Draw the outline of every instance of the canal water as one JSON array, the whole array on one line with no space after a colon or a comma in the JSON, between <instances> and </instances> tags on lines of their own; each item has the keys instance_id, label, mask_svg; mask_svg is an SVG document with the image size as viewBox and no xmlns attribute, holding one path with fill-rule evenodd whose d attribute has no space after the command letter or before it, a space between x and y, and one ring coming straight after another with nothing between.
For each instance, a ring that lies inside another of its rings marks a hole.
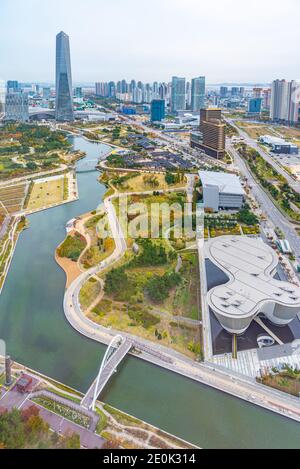
<instances>
[{"instance_id":1,"label":"canal water","mask_svg":"<svg viewBox=\"0 0 300 469\"><path fill-rule=\"evenodd\" d=\"M80 200L30 216L30 228L21 234L6 283L0 298L0 337L6 341L8 351L15 360L82 391L86 391L96 374L104 353L104 347L77 334L66 321L63 310L63 299L65 287L65 274L56 264L54 258L55 249L65 237L66 222L72 218L96 208L102 199L106 188L97 182L99 172L78 173L78 180ZM204 448L300 448L300 425L294 422L258 408L205 386L137 359L130 356L124 363L108 385L101 399L118 408ZM93 160L108 149L103 145L89 142L77 137L73 140L74 148L86 151L87 159Z\"/></svg>"}]
</instances>

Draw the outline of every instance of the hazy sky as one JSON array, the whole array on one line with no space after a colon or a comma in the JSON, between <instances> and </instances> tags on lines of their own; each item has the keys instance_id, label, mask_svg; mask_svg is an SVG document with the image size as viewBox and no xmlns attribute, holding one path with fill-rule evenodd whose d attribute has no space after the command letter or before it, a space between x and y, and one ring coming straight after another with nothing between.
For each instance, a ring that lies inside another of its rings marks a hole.
<instances>
[{"instance_id":1,"label":"hazy sky","mask_svg":"<svg viewBox=\"0 0 300 469\"><path fill-rule=\"evenodd\" d=\"M300 30L299 26L300 0L98 0L0 0L0 79L17 79L21 81L54 81L55 71L55 35L62 30L69 34L71 42L73 82L89 82L136 78L144 81L169 80L172 75L188 76L206 75L208 83L233 82L268 82L275 78L300 78L299 48L300 40Z\"/></svg>"}]
</instances>

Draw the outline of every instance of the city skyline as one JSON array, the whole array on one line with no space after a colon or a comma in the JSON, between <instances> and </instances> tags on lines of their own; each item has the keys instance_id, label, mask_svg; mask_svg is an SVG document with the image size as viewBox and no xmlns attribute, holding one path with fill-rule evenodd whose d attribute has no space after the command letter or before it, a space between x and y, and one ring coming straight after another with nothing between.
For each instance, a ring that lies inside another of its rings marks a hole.
<instances>
[{"instance_id":1,"label":"city skyline","mask_svg":"<svg viewBox=\"0 0 300 469\"><path fill-rule=\"evenodd\" d=\"M282 10L279 1L254 2L241 21L237 21L240 12L238 0L231 0L221 15L215 15L216 9L221 9L223 4L219 0L201 6L194 0L165 2L161 5L155 0L140 11L137 0L115 1L109 3L87 0L85 6L86 12L93 11L93 15L89 15L82 22L82 11L71 7L69 0L59 3L55 0L41 10L36 0L29 0L19 19L13 14L19 0L12 6L5 0L2 6L3 27L0 31L2 64L2 79L12 79L16 77L21 81L53 82L53 37L62 29L71 37L74 83L117 80L121 69L124 78L137 77L142 80L151 82L158 78L162 81L167 81L173 76L197 77L205 74L208 84L234 82L243 83L269 83L277 76L284 76L289 80L298 76L297 63L297 11L299 7L295 0L288 0ZM263 18L272 7L272 22L268 23ZM59 8L60 16L51 14ZM150 34L155 25L156 35ZM13 18L15 28L9 27ZM218 35L211 34L218 27ZM259 5L259 16L254 4ZM100 21L107 16L111 21ZM118 39L122 34L122 44Z\"/></svg>"}]
</instances>

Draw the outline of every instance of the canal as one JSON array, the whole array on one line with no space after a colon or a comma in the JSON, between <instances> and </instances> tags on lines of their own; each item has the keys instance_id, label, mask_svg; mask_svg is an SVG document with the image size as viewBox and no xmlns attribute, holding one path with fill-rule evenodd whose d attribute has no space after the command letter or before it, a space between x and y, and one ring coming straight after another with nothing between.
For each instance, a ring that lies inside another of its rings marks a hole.
<instances>
[{"instance_id":1,"label":"canal","mask_svg":"<svg viewBox=\"0 0 300 469\"><path fill-rule=\"evenodd\" d=\"M0 300L0 337L6 341L8 351L15 360L82 391L86 391L97 372L105 348L77 334L66 321L63 310L63 299L65 287L65 275L54 260L55 249L65 237L65 227L68 220L94 209L100 204L106 188L97 181L99 172L78 173L79 201L29 216L30 228L21 234L7 279ZM129 357L109 384L101 398L105 402L204 448L300 448L300 425L296 423L180 376L149 364L138 359ZM108 149L103 145L89 142L77 137L73 140L74 148L87 152L86 160L93 160Z\"/></svg>"}]
</instances>

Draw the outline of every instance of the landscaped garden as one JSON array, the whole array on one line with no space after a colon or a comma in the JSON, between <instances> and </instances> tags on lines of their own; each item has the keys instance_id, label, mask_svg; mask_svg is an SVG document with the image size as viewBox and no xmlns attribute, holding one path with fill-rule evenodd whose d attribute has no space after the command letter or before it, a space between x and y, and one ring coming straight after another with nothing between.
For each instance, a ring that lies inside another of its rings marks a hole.
<instances>
[{"instance_id":1,"label":"landscaped garden","mask_svg":"<svg viewBox=\"0 0 300 469\"><path fill-rule=\"evenodd\" d=\"M291 219L298 222L300 221L300 195L290 187L286 179L281 175L267 162L263 159L257 151L244 144L239 144L238 149L239 153L247 162L251 171L263 187L269 194L272 198L277 206Z\"/></svg>"},{"instance_id":2,"label":"landscaped garden","mask_svg":"<svg viewBox=\"0 0 300 469\"><path fill-rule=\"evenodd\" d=\"M27 207L28 210L37 210L57 204L62 203L65 199L66 195L66 191L65 182L66 176L56 177L50 178L46 180L38 181L34 182L31 191Z\"/></svg>"},{"instance_id":3,"label":"landscaped garden","mask_svg":"<svg viewBox=\"0 0 300 469\"><path fill-rule=\"evenodd\" d=\"M77 262L81 254L86 247L86 242L85 238L78 233L77 232L72 235L69 235L59 248L57 250L58 257L71 259L72 261Z\"/></svg>"},{"instance_id":4,"label":"landscaped garden","mask_svg":"<svg viewBox=\"0 0 300 469\"><path fill-rule=\"evenodd\" d=\"M46 397L36 397L31 400L36 403L45 408L77 424L86 428L89 428L90 422L90 418L87 416L67 406Z\"/></svg>"},{"instance_id":5,"label":"landscaped garden","mask_svg":"<svg viewBox=\"0 0 300 469\"><path fill-rule=\"evenodd\" d=\"M178 263L178 256L166 241L145 239L135 240L139 247L139 253L132 258L127 263L112 269L104 275L105 285L104 297L93 309L89 317L100 324L119 330L123 330L148 339L158 341L190 356L195 358L201 356L200 337L200 328L191 324L177 321L177 316L198 319L197 289L199 282L198 269L196 257L191 254L183 257L182 266L178 273L175 269Z\"/></svg>"},{"instance_id":6,"label":"landscaped garden","mask_svg":"<svg viewBox=\"0 0 300 469\"><path fill-rule=\"evenodd\" d=\"M109 237L104 239L98 236L97 229L98 224L101 223L107 224L104 214L92 216L84 225L87 234L89 235L91 242L89 249L85 252L81 259L81 264L83 268L88 269L95 266L100 264L103 260L110 256L115 250L115 242L113 238Z\"/></svg>"},{"instance_id":7,"label":"landscaped garden","mask_svg":"<svg viewBox=\"0 0 300 469\"><path fill-rule=\"evenodd\" d=\"M71 146L66 136L63 132L55 131L50 131L49 127L29 124L7 124L0 129L0 179L7 179L41 171L51 170L59 167L62 163Z\"/></svg>"},{"instance_id":8,"label":"landscaped garden","mask_svg":"<svg viewBox=\"0 0 300 469\"><path fill-rule=\"evenodd\" d=\"M263 376L259 381L266 385L281 391L295 396L298 398L300 394L300 370L289 366L285 365L281 370L274 368L271 373Z\"/></svg>"}]
</instances>

